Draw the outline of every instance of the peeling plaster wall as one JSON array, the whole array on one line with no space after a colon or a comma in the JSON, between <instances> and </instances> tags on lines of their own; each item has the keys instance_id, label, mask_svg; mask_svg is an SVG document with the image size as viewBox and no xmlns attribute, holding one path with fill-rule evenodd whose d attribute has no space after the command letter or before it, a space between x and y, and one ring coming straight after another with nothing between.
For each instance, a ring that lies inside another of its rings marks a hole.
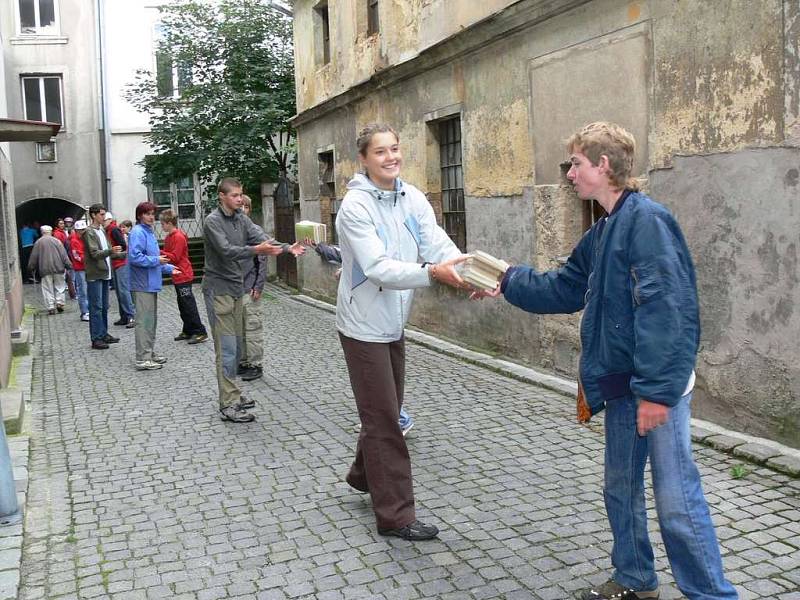
<instances>
[{"instance_id":1,"label":"peeling plaster wall","mask_svg":"<svg viewBox=\"0 0 800 600\"><path fill-rule=\"evenodd\" d=\"M701 156L675 157L672 169L653 171L651 185L654 195L671 208L682 224L696 264L702 321L701 351L697 368L699 377L695 414L740 430L773 438L800 447L800 352L796 339L800 328L800 278L798 263L800 251L800 148L768 148Z\"/></svg>"},{"instance_id":2,"label":"peeling plaster wall","mask_svg":"<svg viewBox=\"0 0 800 600\"><path fill-rule=\"evenodd\" d=\"M525 262L543 270L558 268L558 258L568 255L583 233L583 204L555 174L565 155L559 146L562 133L539 136L534 116L540 92L556 82L531 78L532 69L544 63L555 74L559 60L574 78L584 78L598 93L570 94L569 79L558 74L560 102L579 109L559 111L558 131L572 132L590 118L601 118L627 103L640 131L641 177L652 173L652 195L675 210L695 253L703 314L703 350L699 361L695 412L711 420L800 447L798 352L789 343L788 332L797 332L797 265L791 260L798 244L797 185L800 162L788 147L800 145L798 59L799 4L785 0L709 0L705 2L595 0L531 26L513 20L541 0L509 2L511 34L496 37L494 43L469 47L472 30L452 43L462 50L445 62L425 61L426 28L435 23L424 18L448 3L399 1L380 4L406 7L406 41L398 48L390 32L381 40L383 60L390 66L413 50L419 55L420 70L382 85L298 125L302 218L327 219L319 198L318 149L334 146L337 196L343 197L346 182L358 168L354 143L358 128L370 121L388 121L398 129L405 158L403 177L426 193L440 218L439 152L436 119L457 114L461 118L468 250L481 249L514 262ZM578 315L528 315L502 302L471 303L458 293L437 288L418 292L410 324L536 366L575 376L579 350ZM621 79L593 66L591 48L602 49L609 58L629 50L625 72L648 78L635 95L603 91L608 81ZM313 257L300 262L303 288L331 300L337 292L332 267ZM340 80L343 91L361 80ZM443 34L453 31L449 23L438 23ZM476 24L476 36L489 23ZM297 24L304 18L297 2ZM763 210L753 208L769 199Z\"/></svg>"}]
</instances>

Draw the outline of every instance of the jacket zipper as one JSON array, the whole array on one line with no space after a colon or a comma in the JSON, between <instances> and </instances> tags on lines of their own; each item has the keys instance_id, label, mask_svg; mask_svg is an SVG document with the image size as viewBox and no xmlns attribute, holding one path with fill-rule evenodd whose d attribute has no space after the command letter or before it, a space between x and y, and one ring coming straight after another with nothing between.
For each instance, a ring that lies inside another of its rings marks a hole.
<instances>
[{"instance_id":1,"label":"jacket zipper","mask_svg":"<svg viewBox=\"0 0 800 600\"><path fill-rule=\"evenodd\" d=\"M630 272L632 277L634 281L633 295L633 299L636 306L641 306L641 303L639 293L639 280L635 270L633 266L630 266Z\"/></svg>"}]
</instances>

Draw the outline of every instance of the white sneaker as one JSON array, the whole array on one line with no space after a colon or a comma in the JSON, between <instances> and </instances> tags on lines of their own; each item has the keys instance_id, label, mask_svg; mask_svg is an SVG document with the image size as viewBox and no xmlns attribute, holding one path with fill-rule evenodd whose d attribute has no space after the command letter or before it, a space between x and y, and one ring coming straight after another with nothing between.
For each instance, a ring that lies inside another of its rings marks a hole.
<instances>
[{"instance_id":1,"label":"white sneaker","mask_svg":"<svg viewBox=\"0 0 800 600\"><path fill-rule=\"evenodd\" d=\"M164 356L154 355L151 357L152 362L162 365L166 363L168 359Z\"/></svg>"},{"instance_id":2,"label":"white sneaker","mask_svg":"<svg viewBox=\"0 0 800 600\"><path fill-rule=\"evenodd\" d=\"M151 360L146 360L144 361L136 361L135 366L136 370L150 370L161 369L163 365L158 363Z\"/></svg>"},{"instance_id":3,"label":"white sneaker","mask_svg":"<svg viewBox=\"0 0 800 600\"><path fill-rule=\"evenodd\" d=\"M81 321L88 322L90 319L90 317L88 313L85 313L81 315L80 319Z\"/></svg>"}]
</instances>

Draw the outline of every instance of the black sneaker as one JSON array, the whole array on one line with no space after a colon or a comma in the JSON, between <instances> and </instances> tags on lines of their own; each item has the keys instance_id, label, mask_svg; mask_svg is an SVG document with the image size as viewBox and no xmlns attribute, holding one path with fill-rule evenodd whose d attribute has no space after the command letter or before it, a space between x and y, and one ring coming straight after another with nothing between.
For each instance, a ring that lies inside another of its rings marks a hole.
<instances>
[{"instance_id":1,"label":"black sneaker","mask_svg":"<svg viewBox=\"0 0 800 600\"><path fill-rule=\"evenodd\" d=\"M130 318L125 326L126 328L131 329L135 328L135 319L131 318L131 320Z\"/></svg>"},{"instance_id":2,"label":"black sneaker","mask_svg":"<svg viewBox=\"0 0 800 600\"><path fill-rule=\"evenodd\" d=\"M241 409L245 410L255 408L255 401L251 399L248 399L241 395L239 404L237 406Z\"/></svg>"},{"instance_id":3,"label":"black sneaker","mask_svg":"<svg viewBox=\"0 0 800 600\"><path fill-rule=\"evenodd\" d=\"M250 365L246 363L239 363L237 367L237 376L240 376L247 372L250 367Z\"/></svg>"},{"instance_id":4,"label":"black sneaker","mask_svg":"<svg viewBox=\"0 0 800 600\"><path fill-rule=\"evenodd\" d=\"M243 410L236 406L230 406L220 410L221 418L224 421L228 421L236 423L245 423L255 421L255 415L254 415Z\"/></svg>"},{"instance_id":5,"label":"black sneaker","mask_svg":"<svg viewBox=\"0 0 800 600\"><path fill-rule=\"evenodd\" d=\"M111 334L106 334L106 336L102 339L105 343L110 344L117 343L121 340L119 338L109 335Z\"/></svg>"},{"instance_id":6,"label":"black sneaker","mask_svg":"<svg viewBox=\"0 0 800 600\"><path fill-rule=\"evenodd\" d=\"M577 598L580 600L655 600L659 598L659 592L658 587L654 590L637 591L633 589L624 587L610 578L608 581L595 588L584 590L578 593Z\"/></svg>"},{"instance_id":7,"label":"black sneaker","mask_svg":"<svg viewBox=\"0 0 800 600\"><path fill-rule=\"evenodd\" d=\"M107 349L109 348L109 344L102 340L94 340L91 345L92 349Z\"/></svg>"},{"instance_id":8,"label":"black sneaker","mask_svg":"<svg viewBox=\"0 0 800 600\"><path fill-rule=\"evenodd\" d=\"M113 323L116 326L123 326L127 325L128 321L128 317L124 317L119 319Z\"/></svg>"},{"instance_id":9,"label":"black sneaker","mask_svg":"<svg viewBox=\"0 0 800 600\"><path fill-rule=\"evenodd\" d=\"M253 365L246 369L241 375L241 379L244 381L252 381L259 378L263 376L263 368L260 366L255 366Z\"/></svg>"},{"instance_id":10,"label":"black sneaker","mask_svg":"<svg viewBox=\"0 0 800 600\"><path fill-rule=\"evenodd\" d=\"M208 340L208 338L207 334L196 334L189 339L187 343L191 345L198 344L202 343Z\"/></svg>"},{"instance_id":11,"label":"black sneaker","mask_svg":"<svg viewBox=\"0 0 800 600\"><path fill-rule=\"evenodd\" d=\"M180 333L180 334L174 337L174 341L182 341L190 339L192 336L189 335L183 332Z\"/></svg>"},{"instance_id":12,"label":"black sneaker","mask_svg":"<svg viewBox=\"0 0 800 600\"><path fill-rule=\"evenodd\" d=\"M438 528L432 525L428 525L423 523L418 520L416 520L411 523L403 527L395 529L386 529L378 528L378 534L385 536L392 536L401 538L410 541L421 541L436 538L439 532Z\"/></svg>"}]
</instances>

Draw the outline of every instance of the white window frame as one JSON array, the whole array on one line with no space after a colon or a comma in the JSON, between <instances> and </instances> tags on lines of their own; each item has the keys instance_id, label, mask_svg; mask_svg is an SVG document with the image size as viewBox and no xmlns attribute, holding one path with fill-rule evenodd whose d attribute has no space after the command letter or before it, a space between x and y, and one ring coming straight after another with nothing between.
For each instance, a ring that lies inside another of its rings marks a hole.
<instances>
[{"instance_id":1,"label":"white window frame","mask_svg":"<svg viewBox=\"0 0 800 600\"><path fill-rule=\"evenodd\" d=\"M180 99L182 92L178 60L177 62L174 57L170 57L171 63L171 79L170 83L171 93L160 97L163 98ZM159 21L153 25L153 38L152 57L153 71L156 81L156 87L158 87L158 79L159 71L158 58L159 52L158 47L163 35L161 31L163 26Z\"/></svg>"},{"instance_id":2,"label":"white window frame","mask_svg":"<svg viewBox=\"0 0 800 600\"><path fill-rule=\"evenodd\" d=\"M18 36L58 36L61 34L60 27L60 4L59 0L53 0L54 6L54 14L55 24L51 27L41 27L41 25L36 25L33 32L23 31L21 22L20 5L20 0L13 0L15 14L16 30ZM40 23L40 0L34 0L34 5L35 19L36 23Z\"/></svg>"},{"instance_id":3,"label":"white window frame","mask_svg":"<svg viewBox=\"0 0 800 600\"><path fill-rule=\"evenodd\" d=\"M31 120L27 112L27 100L25 90L25 80L34 79L39 79L39 92L40 110L44 121L46 121L47 117L45 94L44 85L44 80L48 78L54 78L58 80L59 84L59 106L61 131L65 130L64 107L63 78L62 74L22 74L20 77L21 93L23 114L26 120Z\"/></svg>"},{"instance_id":4,"label":"white window frame","mask_svg":"<svg viewBox=\"0 0 800 600\"><path fill-rule=\"evenodd\" d=\"M57 145L54 139L53 141L47 142L36 142L36 163L54 163L58 162L58 154ZM42 147L47 144L52 144L53 148L53 160L46 160L42 158L41 151Z\"/></svg>"}]
</instances>

